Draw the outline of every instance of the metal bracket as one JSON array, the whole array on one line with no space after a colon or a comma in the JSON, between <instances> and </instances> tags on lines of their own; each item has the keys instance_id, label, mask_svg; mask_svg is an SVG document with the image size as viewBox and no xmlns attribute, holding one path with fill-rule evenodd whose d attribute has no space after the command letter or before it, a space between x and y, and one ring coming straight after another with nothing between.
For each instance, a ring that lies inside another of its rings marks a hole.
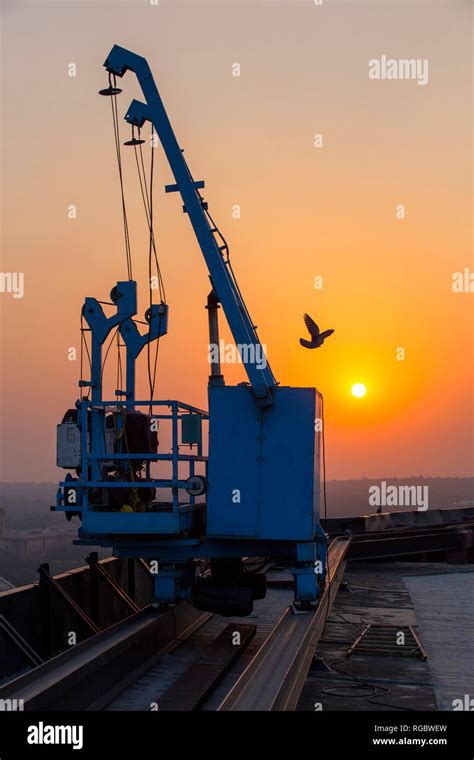
<instances>
[{"instance_id":1,"label":"metal bracket","mask_svg":"<svg viewBox=\"0 0 474 760\"><path fill-rule=\"evenodd\" d=\"M140 611L140 608L121 586L114 580L101 564L99 564L97 552L93 552L85 559L91 570L97 574L106 584L114 594L132 613L136 613Z\"/></svg>"},{"instance_id":2,"label":"metal bracket","mask_svg":"<svg viewBox=\"0 0 474 760\"><path fill-rule=\"evenodd\" d=\"M178 184L168 184L170 185L165 185L165 192L168 193L176 192L180 192L180 188L179 188ZM198 189L202 189L205 188L205 182L203 181L194 181L193 184L194 188Z\"/></svg>"},{"instance_id":3,"label":"metal bracket","mask_svg":"<svg viewBox=\"0 0 474 760\"><path fill-rule=\"evenodd\" d=\"M28 643L9 622L3 615L0 615L0 630L8 641L22 654L24 658L32 667L36 667L42 664L44 661Z\"/></svg>"},{"instance_id":4,"label":"metal bracket","mask_svg":"<svg viewBox=\"0 0 474 760\"><path fill-rule=\"evenodd\" d=\"M69 594L62 588L58 582L50 573L48 564L44 563L37 569L40 576L40 580L46 582L50 587L54 589L63 602L75 612L92 634L100 633L100 629L91 619L79 606Z\"/></svg>"}]
</instances>

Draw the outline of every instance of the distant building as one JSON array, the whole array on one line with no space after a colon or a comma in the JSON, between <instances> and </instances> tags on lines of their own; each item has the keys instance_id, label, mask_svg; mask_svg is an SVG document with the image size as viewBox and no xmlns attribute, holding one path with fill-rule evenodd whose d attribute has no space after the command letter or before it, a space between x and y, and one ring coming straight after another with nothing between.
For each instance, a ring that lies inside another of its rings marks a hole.
<instances>
[{"instance_id":1,"label":"distant building","mask_svg":"<svg viewBox=\"0 0 474 760\"><path fill-rule=\"evenodd\" d=\"M46 559L48 553L55 550L72 547L73 540L77 534L72 528L60 530L56 529L31 530L25 531L7 530L5 510L0 507L0 552L7 552L14 555L20 559Z\"/></svg>"},{"instance_id":2,"label":"distant building","mask_svg":"<svg viewBox=\"0 0 474 760\"><path fill-rule=\"evenodd\" d=\"M21 559L43 559L47 558L49 552L64 548L68 548L72 546L72 541L76 534L69 531L56 531L45 530L41 531L8 531L0 532L0 552L7 552Z\"/></svg>"}]
</instances>

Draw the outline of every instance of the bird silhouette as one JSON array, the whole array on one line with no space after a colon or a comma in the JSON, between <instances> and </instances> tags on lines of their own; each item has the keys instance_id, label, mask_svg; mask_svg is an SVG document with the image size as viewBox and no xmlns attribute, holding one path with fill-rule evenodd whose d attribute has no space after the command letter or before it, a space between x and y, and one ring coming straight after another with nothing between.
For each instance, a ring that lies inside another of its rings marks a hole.
<instances>
[{"instance_id":1,"label":"bird silhouette","mask_svg":"<svg viewBox=\"0 0 474 760\"><path fill-rule=\"evenodd\" d=\"M309 315L305 312L304 317L304 321L311 337L311 342L300 337L300 344L304 347L310 349L316 348L321 346L326 338L330 336L334 331L334 329L328 329L321 333L319 327Z\"/></svg>"}]
</instances>

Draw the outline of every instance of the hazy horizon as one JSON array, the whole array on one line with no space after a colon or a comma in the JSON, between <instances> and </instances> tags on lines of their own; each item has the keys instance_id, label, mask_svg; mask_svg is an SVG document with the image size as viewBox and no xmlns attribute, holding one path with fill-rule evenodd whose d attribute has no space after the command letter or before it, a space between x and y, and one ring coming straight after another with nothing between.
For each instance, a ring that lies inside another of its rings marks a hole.
<instances>
[{"instance_id":1,"label":"hazy horizon","mask_svg":"<svg viewBox=\"0 0 474 760\"><path fill-rule=\"evenodd\" d=\"M471 9L467 2L330 2L167 2L30 2L15 0L2 6L2 271L24 273L24 297L0 292L3 327L1 337L0 478L52 483L65 475L55 467L55 426L78 397L79 360L68 361L69 348L79 349L80 311L85 295L107 300L112 286L126 275L120 198L109 101L97 94L108 82L102 65L114 42L147 57L178 138L196 180L205 179L208 205L230 245L234 270L277 380L283 385L316 387L324 394L328 481L353 480L384 471L386 480L405 472L424 473L412 477L467 477L472 473L474 364L472 292L453 292L453 273L474 270L472 255L472 72ZM172 178L160 145L156 152L154 205L158 248L170 311L168 335L161 339L156 398L175 398L205 408L209 370L206 300L209 289L208 273L179 198L163 191ZM139 283L141 320L147 299L148 238L132 149L123 149L125 185L135 275ZM370 79L369 62L382 56L429 61L427 82ZM298 341L305 336L304 311L334 333L319 350L307 352ZM131 136L123 117L133 97L141 97L135 76L129 73L120 81L119 114L122 142ZM228 384L246 379L241 365L223 365ZM137 393L147 396L146 358L140 357ZM111 351L105 377L107 392L114 393L115 357ZM364 399L350 394L354 383L366 384ZM221 317L221 338L230 342L229 330ZM76 219L67 217L71 204L77 209ZM237 61L241 76L232 76Z\"/></svg>"}]
</instances>

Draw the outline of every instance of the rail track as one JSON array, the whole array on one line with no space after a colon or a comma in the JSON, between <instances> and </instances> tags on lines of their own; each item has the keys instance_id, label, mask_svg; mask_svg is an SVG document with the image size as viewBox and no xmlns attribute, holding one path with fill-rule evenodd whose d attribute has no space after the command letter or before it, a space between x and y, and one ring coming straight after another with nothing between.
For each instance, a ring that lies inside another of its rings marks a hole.
<instances>
[{"instance_id":1,"label":"rail track","mask_svg":"<svg viewBox=\"0 0 474 760\"><path fill-rule=\"evenodd\" d=\"M335 540L330 547L328 564L329 580L317 609L307 614L292 614L291 608L287 608L263 646L218 708L222 711L263 711L274 710L287 711L295 709L328 614L335 597L344 573L346 553L351 539L341 538Z\"/></svg>"},{"instance_id":2,"label":"rail track","mask_svg":"<svg viewBox=\"0 0 474 760\"><path fill-rule=\"evenodd\" d=\"M185 603L163 612L147 607L12 680L0 688L0 699L22 699L25 710L199 710L294 710L326 619L343 576L350 537L337 537L329 548L329 581L317 608L305 614L292 614L291 576L282 571L274 573L266 600L261 601L254 617L225 619L199 611Z\"/></svg>"}]
</instances>

